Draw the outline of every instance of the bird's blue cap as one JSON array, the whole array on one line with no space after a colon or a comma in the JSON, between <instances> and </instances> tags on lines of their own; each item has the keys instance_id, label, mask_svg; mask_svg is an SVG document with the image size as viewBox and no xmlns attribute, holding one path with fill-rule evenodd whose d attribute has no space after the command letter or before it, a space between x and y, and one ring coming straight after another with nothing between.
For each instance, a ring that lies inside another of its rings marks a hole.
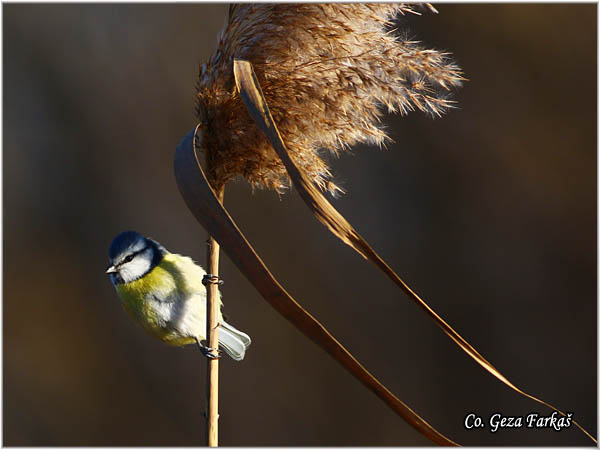
<instances>
[{"instance_id":1,"label":"bird's blue cap","mask_svg":"<svg viewBox=\"0 0 600 450\"><path fill-rule=\"evenodd\" d=\"M124 231L117 235L112 242L109 249L109 256L111 260L115 260L122 254L136 252L141 250L148 245L145 237L134 231Z\"/></svg>"}]
</instances>

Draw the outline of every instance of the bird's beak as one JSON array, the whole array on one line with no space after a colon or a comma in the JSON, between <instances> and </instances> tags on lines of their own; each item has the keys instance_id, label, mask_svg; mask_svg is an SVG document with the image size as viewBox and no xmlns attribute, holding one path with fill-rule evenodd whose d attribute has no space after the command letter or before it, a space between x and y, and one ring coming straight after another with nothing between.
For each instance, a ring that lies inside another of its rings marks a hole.
<instances>
[{"instance_id":1,"label":"bird's beak","mask_svg":"<svg viewBox=\"0 0 600 450\"><path fill-rule=\"evenodd\" d=\"M106 273L106 274L115 273L117 272L117 270L115 266L113 265L111 265L107 268Z\"/></svg>"}]
</instances>

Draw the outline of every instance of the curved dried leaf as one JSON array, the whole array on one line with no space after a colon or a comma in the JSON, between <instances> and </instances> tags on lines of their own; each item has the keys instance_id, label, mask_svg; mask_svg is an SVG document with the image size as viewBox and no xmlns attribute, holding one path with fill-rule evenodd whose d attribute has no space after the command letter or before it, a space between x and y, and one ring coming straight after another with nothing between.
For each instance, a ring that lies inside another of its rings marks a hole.
<instances>
[{"instance_id":1,"label":"curved dried leaf","mask_svg":"<svg viewBox=\"0 0 600 450\"><path fill-rule=\"evenodd\" d=\"M305 335L327 352L341 365L357 379L374 393L407 422L436 445L458 445L440 433L399 399L380 382L315 318L302 307L278 282L254 250L217 198L202 169L193 144L196 132L192 131L186 135L179 146L175 155L175 175L179 189L188 207L198 221L220 245L237 267L270 305Z\"/></svg>"},{"instance_id":2,"label":"curved dried leaf","mask_svg":"<svg viewBox=\"0 0 600 450\"><path fill-rule=\"evenodd\" d=\"M270 112L264 96L250 62L242 60L234 60L234 73L237 87L250 115L255 121L259 129L263 131L283 162L292 181L304 201L318 219L322 223L336 236L376 266L407 294L411 300L424 310L427 315L464 351L486 370L503 383L520 394L537 402L565 416L566 414L552 405L527 393L512 383L446 322L400 278L391 268L371 247L358 233L352 226L327 200L304 173L295 165L288 152ZM572 422L597 444L596 439L575 421Z\"/></svg>"}]
</instances>

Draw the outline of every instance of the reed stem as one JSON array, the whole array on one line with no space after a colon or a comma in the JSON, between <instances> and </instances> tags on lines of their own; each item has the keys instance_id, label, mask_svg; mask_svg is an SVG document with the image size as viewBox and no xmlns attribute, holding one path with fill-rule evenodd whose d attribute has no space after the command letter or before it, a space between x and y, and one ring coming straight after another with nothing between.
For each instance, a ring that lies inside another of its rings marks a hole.
<instances>
[{"instance_id":1,"label":"reed stem","mask_svg":"<svg viewBox=\"0 0 600 450\"><path fill-rule=\"evenodd\" d=\"M218 399L219 377L219 358L208 359L207 382L207 391L208 407L207 416L207 445L210 447L218 447ZM214 350L213 354L217 355L219 346L218 329L219 297L218 284L212 283L207 283L207 334L208 346ZM219 252L220 248L218 243L213 237L209 237L207 253L207 273L218 276L219 272ZM224 197L224 183L217 186L213 186L218 199L222 204Z\"/></svg>"}]
</instances>

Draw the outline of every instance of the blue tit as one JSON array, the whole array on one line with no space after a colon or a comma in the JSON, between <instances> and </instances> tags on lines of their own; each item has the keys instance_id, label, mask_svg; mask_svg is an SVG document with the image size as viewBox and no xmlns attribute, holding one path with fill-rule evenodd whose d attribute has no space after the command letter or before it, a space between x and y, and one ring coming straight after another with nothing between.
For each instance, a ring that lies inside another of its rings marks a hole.
<instances>
[{"instance_id":1,"label":"blue tit","mask_svg":"<svg viewBox=\"0 0 600 450\"><path fill-rule=\"evenodd\" d=\"M126 312L148 332L167 344L180 346L197 343L207 357L210 350L201 343L206 337L206 288L202 282L206 272L190 258L169 252L160 244L133 231L125 231L116 236L110 245L109 254L110 264L107 271ZM236 361L242 360L251 341L249 336L225 322L219 307L219 346ZM219 292L220 307L222 306Z\"/></svg>"}]
</instances>

